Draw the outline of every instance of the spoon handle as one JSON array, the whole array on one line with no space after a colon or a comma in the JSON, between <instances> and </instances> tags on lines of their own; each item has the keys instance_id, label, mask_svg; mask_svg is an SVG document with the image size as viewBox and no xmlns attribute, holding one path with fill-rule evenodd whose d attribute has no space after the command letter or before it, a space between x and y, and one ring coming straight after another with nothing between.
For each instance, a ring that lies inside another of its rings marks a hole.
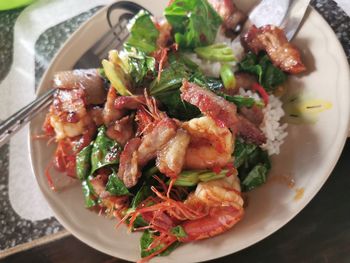
<instances>
[{"instance_id":1,"label":"spoon handle","mask_svg":"<svg viewBox=\"0 0 350 263\"><path fill-rule=\"evenodd\" d=\"M25 125L44 108L48 106L52 99L53 94L55 91L55 89L52 89L47 92L33 101L29 104L5 120L0 124L0 147L4 145L10 138L14 134L19 130Z\"/></svg>"}]
</instances>

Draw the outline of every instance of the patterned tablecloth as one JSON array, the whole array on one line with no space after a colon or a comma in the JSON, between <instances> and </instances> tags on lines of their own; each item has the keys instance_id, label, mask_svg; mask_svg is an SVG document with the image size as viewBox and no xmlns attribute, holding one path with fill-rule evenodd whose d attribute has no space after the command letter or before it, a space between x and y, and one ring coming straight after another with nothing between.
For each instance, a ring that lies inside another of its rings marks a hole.
<instances>
[{"instance_id":1,"label":"patterned tablecloth","mask_svg":"<svg viewBox=\"0 0 350 263\"><path fill-rule=\"evenodd\" d=\"M9 145L5 145L0 151L0 258L15 247L36 240L49 240L55 237L65 235L66 233L62 226L53 218L41 196L34 195L30 190L25 189L32 186L25 183L16 182L20 189L9 189L12 185L9 179L9 174L14 171L18 173L26 173L25 167L21 169L19 164L10 163L10 151L20 154L18 149L9 149ZM110 2L109 0L100 0L86 1L78 0L73 4L79 4L80 11L58 23L48 26L42 33L37 36L33 49L35 60L34 70L36 86L46 68L54 55L67 38L85 21L95 13L101 6ZM18 17L23 15L26 10L22 8L10 11L0 12L0 84L5 80L10 70L13 61L14 53L14 28ZM328 0L312 0L312 5L327 21L333 29L341 42L350 63L350 18L334 1ZM7 104L6 97L14 93L5 89L4 85L0 86L0 118L6 118L6 114L9 114L7 107L12 108ZM339 4L350 14L350 0L339 0ZM36 3L39 6L54 4L59 1L47 1L43 0ZM30 23L31 16L27 14L28 21L20 21ZM28 205L23 201L28 199ZM22 195L16 194L21 190ZM39 191L35 185L35 191ZM70 2L74 3L72 0L66 0Z\"/></svg>"}]
</instances>

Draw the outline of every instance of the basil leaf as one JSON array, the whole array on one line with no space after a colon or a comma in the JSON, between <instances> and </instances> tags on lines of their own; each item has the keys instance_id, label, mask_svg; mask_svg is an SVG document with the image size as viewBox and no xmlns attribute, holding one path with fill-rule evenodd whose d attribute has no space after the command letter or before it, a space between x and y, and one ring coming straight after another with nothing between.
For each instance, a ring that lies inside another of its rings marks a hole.
<instances>
[{"instance_id":1,"label":"basil leaf","mask_svg":"<svg viewBox=\"0 0 350 263\"><path fill-rule=\"evenodd\" d=\"M243 164L251 153L255 151L258 146L254 144L245 143L238 139L237 139L235 144L234 157L235 157L234 164L235 167L238 168Z\"/></svg>"},{"instance_id":2,"label":"basil leaf","mask_svg":"<svg viewBox=\"0 0 350 263\"><path fill-rule=\"evenodd\" d=\"M218 79L210 77L205 76L203 73L197 70L191 76L189 80L191 82L195 83L200 86L203 87L205 87L216 93L219 90L223 88L224 88L223 83Z\"/></svg>"},{"instance_id":3,"label":"basil leaf","mask_svg":"<svg viewBox=\"0 0 350 263\"><path fill-rule=\"evenodd\" d=\"M182 100L180 95L180 91L176 89L176 91L169 92L161 94L156 96L156 98L164 104L166 108L166 111L170 117L176 118L180 120L189 120L196 117L200 115L200 112L198 108L193 105L188 103L188 102Z\"/></svg>"},{"instance_id":4,"label":"basil leaf","mask_svg":"<svg viewBox=\"0 0 350 263\"><path fill-rule=\"evenodd\" d=\"M147 11L141 10L132 20L130 23L131 26L130 31L130 36L125 44L128 46L132 46L143 52L147 54L151 53L157 49L156 43L159 35L159 32L152 21L151 16Z\"/></svg>"},{"instance_id":5,"label":"basil leaf","mask_svg":"<svg viewBox=\"0 0 350 263\"><path fill-rule=\"evenodd\" d=\"M263 72L262 67L263 66L259 65L257 56L253 53L252 52L248 52L244 59L239 63L239 67L241 71L247 72L257 76L260 84L262 80L262 74Z\"/></svg>"},{"instance_id":6,"label":"basil leaf","mask_svg":"<svg viewBox=\"0 0 350 263\"><path fill-rule=\"evenodd\" d=\"M199 115L200 113L199 109L193 105L181 100L179 88L181 87L183 79L188 79L190 75L185 65L181 63L175 61L169 65L169 67L163 70L159 81L156 79L151 83L150 88L150 94L155 97L163 103L169 116L177 118L181 120L185 120L190 119Z\"/></svg>"},{"instance_id":7,"label":"basil leaf","mask_svg":"<svg viewBox=\"0 0 350 263\"><path fill-rule=\"evenodd\" d=\"M262 79L260 84L269 92L270 91L274 91L277 86L285 82L287 78L287 75L281 70L273 65L267 55L265 55L260 58L259 63L262 67L263 72Z\"/></svg>"},{"instance_id":8,"label":"basil leaf","mask_svg":"<svg viewBox=\"0 0 350 263\"><path fill-rule=\"evenodd\" d=\"M179 239L179 238L183 238L187 237L187 235L185 231L182 226L178 225L179 226L176 226L172 228L171 228L170 232Z\"/></svg>"},{"instance_id":9,"label":"basil leaf","mask_svg":"<svg viewBox=\"0 0 350 263\"><path fill-rule=\"evenodd\" d=\"M148 56L144 52L140 51L133 47L126 47L125 50L128 54L129 73L136 86L141 86L144 80L149 74L153 76L155 72L156 61L155 58Z\"/></svg>"},{"instance_id":10,"label":"basil leaf","mask_svg":"<svg viewBox=\"0 0 350 263\"><path fill-rule=\"evenodd\" d=\"M101 126L98 131L98 133L95 141L93 144L91 156L91 163L92 167L91 171L91 175L97 170L108 165L117 164L119 163L119 159L122 149L118 142L111 139L105 134L106 130L106 126Z\"/></svg>"},{"instance_id":11,"label":"basil leaf","mask_svg":"<svg viewBox=\"0 0 350 263\"><path fill-rule=\"evenodd\" d=\"M87 178L90 173L91 167L91 161L92 143L81 150L76 156L76 173L79 180L83 180Z\"/></svg>"},{"instance_id":12,"label":"basil leaf","mask_svg":"<svg viewBox=\"0 0 350 263\"><path fill-rule=\"evenodd\" d=\"M259 164L255 166L254 167L248 174L245 178L242 183L243 189L245 191L249 191L255 188L260 186L266 182L268 170L266 166L262 164Z\"/></svg>"},{"instance_id":13,"label":"basil leaf","mask_svg":"<svg viewBox=\"0 0 350 263\"><path fill-rule=\"evenodd\" d=\"M84 196L85 204L86 207L89 208L96 206L98 203L96 196L96 195L92 186L88 177L87 179L82 181L82 188Z\"/></svg>"},{"instance_id":14,"label":"basil leaf","mask_svg":"<svg viewBox=\"0 0 350 263\"><path fill-rule=\"evenodd\" d=\"M214 42L218 29L222 22L221 18L206 0L174 0L171 5L166 8L164 14L166 18L171 25L173 30L175 40L180 48L191 49L202 46L210 45Z\"/></svg>"},{"instance_id":15,"label":"basil leaf","mask_svg":"<svg viewBox=\"0 0 350 263\"><path fill-rule=\"evenodd\" d=\"M150 186L144 184L136 194L132 201L130 206L132 209L136 209L140 203L150 196L151 196L153 192L152 191L150 187Z\"/></svg>"},{"instance_id":16,"label":"basil leaf","mask_svg":"<svg viewBox=\"0 0 350 263\"><path fill-rule=\"evenodd\" d=\"M147 248L150 246L154 239L153 240L153 235L150 231L146 230L141 237L140 241L141 255L142 258L146 257L150 255L163 248L164 246L164 244L160 244L160 245L148 251ZM175 249L180 245L180 242L176 242L171 245L165 250L158 255L162 256L166 256L168 255Z\"/></svg>"},{"instance_id":17,"label":"basil leaf","mask_svg":"<svg viewBox=\"0 0 350 263\"><path fill-rule=\"evenodd\" d=\"M148 251L148 247L150 246L153 241L153 236L151 232L147 230L146 230L141 237L140 241L141 255L142 258L146 257L150 255L160 249L160 247L159 246L155 248Z\"/></svg>"},{"instance_id":18,"label":"basil leaf","mask_svg":"<svg viewBox=\"0 0 350 263\"><path fill-rule=\"evenodd\" d=\"M172 244L165 250L161 253L158 255L163 256L167 256L178 247L180 246L181 242L177 241Z\"/></svg>"},{"instance_id":19,"label":"basil leaf","mask_svg":"<svg viewBox=\"0 0 350 263\"><path fill-rule=\"evenodd\" d=\"M118 178L114 170L113 173L109 176L108 181L106 185L106 190L113 195L119 196L128 195L130 194L126 186L124 185L123 181Z\"/></svg>"},{"instance_id":20,"label":"basil leaf","mask_svg":"<svg viewBox=\"0 0 350 263\"><path fill-rule=\"evenodd\" d=\"M248 52L245 58L240 62L239 67L241 71L247 72L257 76L259 83L264 87L267 92L273 92L277 86L285 82L287 78L286 74L278 68L274 66L268 56L262 52L258 56L251 52Z\"/></svg>"},{"instance_id":21,"label":"basil leaf","mask_svg":"<svg viewBox=\"0 0 350 263\"><path fill-rule=\"evenodd\" d=\"M242 191L249 191L265 183L268 173L271 168L271 164L267 152L262 150L261 148L256 145L252 144L246 143L240 139L236 140L234 155L235 159L234 165L238 170L238 175L241 181Z\"/></svg>"}]
</instances>

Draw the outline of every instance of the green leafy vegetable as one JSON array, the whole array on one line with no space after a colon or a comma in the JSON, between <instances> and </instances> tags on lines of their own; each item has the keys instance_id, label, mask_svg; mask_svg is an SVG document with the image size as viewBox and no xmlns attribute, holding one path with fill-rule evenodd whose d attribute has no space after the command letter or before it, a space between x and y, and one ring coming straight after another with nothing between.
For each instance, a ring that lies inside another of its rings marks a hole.
<instances>
[{"instance_id":1,"label":"green leafy vegetable","mask_svg":"<svg viewBox=\"0 0 350 263\"><path fill-rule=\"evenodd\" d=\"M92 144L90 144L84 148L77 154L76 159L76 172L78 179L83 180L87 178L89 176L91 168L91 162Z\"/></svg>"},{"instance_id":2,"label":"green leafy vegetable","mask_svg":"<svg viewBox=\"0 0 350 263\"><path fill-rule=\"evenodd\" d=\"M260 58L259 63L262 67L263 72L261 85L268 91L274 91L277 86L285 82L287 78L287 75L281 70L273 65L267 55L264 55L264 56Z\"/></svg>"},{"instance_id":3,"label":"green leafy vegetable","mask_svg":"<svg viewBox=\"0 0 350 263\"><path fill-rule=\"evenodd\" d=\"M234 74L231 68L228 64L223 64L220 70L220 76L224 85L225 89L235 89L236 85L236 79Z\"/></svg>"},{"instance_id":4,"label":"green leafy vegetable","mask_svg":"<svg viewBox=\"0 0 350 263\"><path fill-rule=\"evenodd\" d=\"M128 195L130 194L126 186L124 185L123 181L118 178L114 170L113 173L109 176L108 181L106 185L106 190L113 195L119 196Z\"/></svg>"},{"instance_id":5,"label":"green leafy vegetable","mask_svg":"<svg viewBox=\"0 0 350 263\"><path fill-rule=\"evenodd\" d=\"M133 19L130 23L131 26L130 31L130 36L125 44L128 46L132 46L145 53L148 54L156 50L157 46L156 44L159 34L159 32L152 21L151 16L147 11L141 10Z\"/></svg>"},{"instance_id":6,"label":"green leafy vegetable","mask_svg":"<svg viewBox=\"0 0 350 263\"><path fill-rule=\"evenodd\" d=\"M161 244L154 248L150 250L148 250L148 247L152 244L153 240L154 240L153 235L150 231L146 230L143 234L140 240L141 256L143 258L148 256L158 251L164 247L164 244ZM180 245L180 242L175 242L165 250L158 255L162 256L166 256L168 255L175 249Z\"/></svg>"},{"instance_id":7,"label":"green leafy vegetable","mask_svg":"<svg viewBox=\"0 0 350 263\"><path fill-rule=\"evenodd\" d=\"M181 63L174 61L167 68L163 70L160 80L155 79L150 86L150 94L155 97L163 103L166 107L167 112L171 117L175 117L181 120L190 119L199 115L200 113L199 109L192 105L186 102L181 100L179 88L181 87L183 79L188 79L190 75L185 65Z\"/></svg>"},{"instance_id":8,"label":"green leafy vegetable","mask_svg":"<svg viewBox=\"0 0 350 263\"><path fill-rule=\"evenodd\" d=\"M263 101L256 101L256 100L252 98L239 95L232 96L222 93L217 93L217 95L221 96L227 100L233 103L238 107L247 107L249 108L255 105L259 107L264 107L265 103L264 105Z\"/></svg>"},{"instance_id":9,"label":"green leafy vegetable","mask_svg":"<svg viewBox=\"0 0 350 263\"><path fill-rule=\"evenodd\" d=\"M182 171L178 176L174 184L176 186L184 186L189 187L197 185L200 182L208 182L208 181L220 179L225 177L228 171L224 169L218 173L216 173L210 170L200 170Z\"/></svg>"},{"instance_id":10,"label":"green leafy vegetable","mask_svg":"<svg viewBox=\"0 0 350 263\"><path fill-rule=\"evenodd\" d=\"M266 182L268 170L266 166L262 164L257 164L257 165L253 167L253 168L248 174L243 181L242 184L245 191L249 191L265 183Z\"/></svg>"},{"instance_id":11,"label":"green leafy vegetable","mask_svg":"<svg viewBox=\"0 0 350 263\"><path fill-rule=\"evenodd\" d=\"M152 191L149 185L144 184L136 194L132 201L130 206L132 210L133 209L136 209L139 204L147 198L152 195L153 192Z\"/></svg>"},{"instance_id":12,"label":"green leafy vegetable","mask_svg":"<svg viewBox=\"0 0 350 263\"><path fill-rule=\"evenodd\" d=\"M178 247L180 246L181 242L177 241L172 244L165 250L161 253L158 255L163 256L167 256Z\"/></svg>"},{"instance_id":13,"label":"green leafy vegetable","mask_svg":"<svg viewBox=\"0 0 350 263\"><path fill-rule=\"evenodd\" d=\"M97 170L108 165L117 164L119 161L119 157L122 149L118 142L111 139L105 134L106 130L106 126L101 126L98 131L98 133L95 141L93 144L91 156L91 166L92 164L91 175Z\"/></svg>"},{"instance_id":14,"label":"green leafy vegetable","mask_svg":"<svg viewBox=\"0 0 350 263\"><path fill-rule=\"evenodd\" d=\"M235 61L235 56L234 56L232 48L231 48L225 44L221 43L223 44L215 44L203 47L199 47L195 49L195 52L200 58L212 61L223 62L230 62Z\"/></svg>"},{"instance_id":15,"label":"green leafy vegetable","mask_svg":"<svg viewBox=\"0 0 350 263\"><path fill-rule=\"evenodd\" d=\"M249 52L246 56L240 63L240 70L246 72L256 75L260 84L264 87L266 91L271 92L275 90L277 86L285 82L287 77L285 73L273 65L272 63L266 54L260 53L258 56L251 52Z\"/></svg>"},{"instance_id":16,"label":"green leafy vegetable","mask_svg":"<svg viewBox=\"0 0 350 263\"><path fill-rule=\"evenodd\" d=\"M128 47L124 49L128 52L128 60L129 68L128 70L131 77L131 78L136 85L139 86L143 83L144 78L149 74L154 74L155 70L155 65L156 63L155 58L148 56L143 52L139 51L136 49L132 47Z\"/></svg>"},{"instance_id":17,"label":"green leafy vegetable","mask_svg":"<svg viewBox=\"0 0 350 263\"><path fill-rule=\"evenodd\" d=\"M238 170L238 175L241 181L242 191L249 191L264 184L266 181L268 173L271 168L270 161L267 152L264 151L259 147L257 145L246 143L239 139L237 139L236 142L234 154L235 160L235 166Z\"/></svg>"},{"instance_id":18,"label":"green leafy vegetable","mask_svg":"<svg viewBox=\"0 0 350 263\"><path fill-rule=\"evenodd\" d=\"M210 45L214 42L218 29L222 22L220 17L206 0L174 0L171 5L166 8L164 14L166 18L171 25L174 33L174 37L176 42L180 48L191 49L202 46Z\"/></svg>"},{"instance_id":19,"label":"green leafy vegetable","mask_svg":"<svg viewBox=\"0 0 350 263\"><path fill-rule=\"evenodd\" d=\"M178 239L187 237L187 235L185 231L182 226L178 225L178 226L173 227L170 231L173 235L177 237Z\"/></svg>"},{"instance_id":20,"label":"green leafy vegetable","mask_svg":"<svg viewBox=\"0 0 350 263\"><path fill-rule=\"evenodd\" d=\"M203 87L205 87L216 93L217 92L224 87L222 82L218 79L210 77L205 76L203 73L197 70L198 71L193 72L191 76L190 77L189 81L195 83L200 86Z\"/></svg>"},{"instance_id":21,"label":"green leafy vegetable","mask_svg":"<svg viewBox=\"0 0 350 263\"><path fill-rule=\"evenodd\" d=\"M90 208L97 205L98 203L96 197L96 195L92 186L90 182L90 179L92 178L87 178L87 179L82 181L82 188L84 196L85 202L85 206L88 208Z\"/></svg>"}]
</instances>

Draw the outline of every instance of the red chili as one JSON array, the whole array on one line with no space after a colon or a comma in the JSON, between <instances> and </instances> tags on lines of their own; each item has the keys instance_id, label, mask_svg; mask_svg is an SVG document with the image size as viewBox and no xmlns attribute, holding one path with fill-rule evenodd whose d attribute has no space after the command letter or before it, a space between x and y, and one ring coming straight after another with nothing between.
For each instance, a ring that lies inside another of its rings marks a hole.
<instances>
[{"instance_id":1,"label":"red chili","mask_svg":"<svg viewBox=\"0 0 350 263\"><path fill-rule=\"evenodd\" d=\"M269 102L269 96L265 89L260 85L258 83L254 83L252 86L253 90L257 91L259 93L263 100L265 104L265 107Z\"/></svg>"}]
</instances>

